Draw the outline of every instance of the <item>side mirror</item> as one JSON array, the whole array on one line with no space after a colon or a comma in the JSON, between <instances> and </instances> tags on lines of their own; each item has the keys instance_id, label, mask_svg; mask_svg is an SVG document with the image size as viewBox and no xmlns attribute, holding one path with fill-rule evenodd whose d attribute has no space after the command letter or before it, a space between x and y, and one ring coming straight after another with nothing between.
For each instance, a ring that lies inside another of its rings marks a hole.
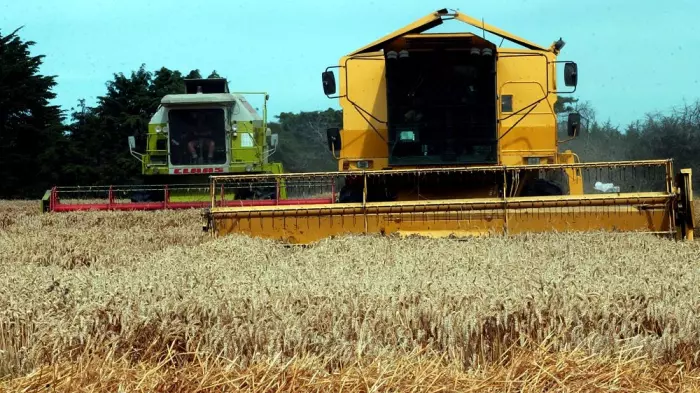
<instances>
[{"instance_id":1,"label":"side mirror","mask_svg":"<svg viewBox=\"0 0 700 393\"><path fill-rule=\"evenodd\" d=\"M580 129L580 121L581 117L579 113L571 113L568 115L567 128L568 136L572 137L576 137L577 136Z\"/></svg>"},{"instance_id":2,"label":"side mirror","mask_svg":"<svg viewBox=\"0 0 700 393\"><path fill-rule=\"evenodd\" d=\"M265 97L265 101L268 101L269 99L269 94L266 94Z\"/></svg>"},{"instance_id":3,"label":"side mirror","mask_svg":"<svg viewBox=\"0 0 700 393\"><path fill-rule=\"evenodd\" d=\"M336 84L335 77L332 71L326 71L322 73L322 80L324 93L328 96L328 95L332 95L336 93Z\"/></svg>"},{"instance_id":4,"label":"side mirror","mask_svg":"<svg viewBox=\"0 0 700 393\"><path fill-rule=\"evenodd\" d=\"M279 142L278 135L279 134L273 134L270 136L270 140L271 146L273 149L273 150L277 148Z\"/></svg>"},{"instance_id":5,"label":"side mirror","mask_svg":"<svg viewBox=\"0 0 700 393\"><path fill-rule=\"evenodd\" d=\"M329 150L337 152L341 150L341 145L340 128L327 128L327 138Z\"/></svg>"},{"instance_id":6,"label":"side mirror","mask_svg":"<svg viewBox=\"0 0 700 393\"><path fill-rule=\"evenodd\" d=\"M565 86L573 87L577 86L578 76L577 64L573 62L565 63L564 72Z\"/></svg>"},{"instance_id":7,"label":"side mirror","mask_svg":"<svg viewBox=\"0 0 700 393\"><path fill-rule=\"evenodd\" d=\"M135 137L133 136L128 136L128 141L129 151L131 155L140 161L143 162L143 158L144 154L140 153L134 151L136 147Z\"/></svg>"}]
</instances>

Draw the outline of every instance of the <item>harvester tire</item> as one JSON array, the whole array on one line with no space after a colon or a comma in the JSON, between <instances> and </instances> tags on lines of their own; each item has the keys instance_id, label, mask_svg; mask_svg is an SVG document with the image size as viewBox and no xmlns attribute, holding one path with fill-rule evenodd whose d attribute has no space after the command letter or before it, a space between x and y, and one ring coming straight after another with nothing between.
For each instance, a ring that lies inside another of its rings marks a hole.
<instances>
[{"instance_id":1,"label":"harvester tire","mask_svg":"<svg viewBox=\"0 0 700 393\"><path fill-rule=\"evenodd\" d=\"M163 192L155 191L134 191L131 195L131 202L137 203L140 202L164 202L164 197Z\"/></svg>"},{"instance_id":2,"label":"harvester tire","mask_svg":"<svg viewBox=\"0 0 700 393\"><path fill-rule=\"evenodd\" d=\"M256 199L266 199L264 200L276 199L276 189L273 187L259 187L261 188L256 188L254 191L254 195Z\"/></svg>"},{"instance_id":3,"label":"harvester tire","mask_svg":"<svg viewBox=\"0 0 700 393\"><path fill-rule=\"evenodd\" d=\"M340 189L338 200L339 203L355 203L362 202L362 190L355 187L344 186Z\"/></svg>"},{"instance_id":4,"label":"harvester tire","mask_svg":"<svg viewBox=\"0 0 700 393\"><path fill-rule=\"evenodd\" d=\"M564 195L562 187L556 183L552 181L545 179L536 179L531 182L527 185L523 191L522 196L543 196L560 195Z\"/></svg>"},{"instance_id":5,"label":"harvester tire","mask_svg":"<svg viewBox=\"0 0 700 393\"><path fill-rule=\"evenodd\" d=\"M263 200L274 199L276 198L276 189L273 187L256 187L252 189L237 190L236 199L240 200L244 200L263 199Z\"/></svg>"}]
</instances>

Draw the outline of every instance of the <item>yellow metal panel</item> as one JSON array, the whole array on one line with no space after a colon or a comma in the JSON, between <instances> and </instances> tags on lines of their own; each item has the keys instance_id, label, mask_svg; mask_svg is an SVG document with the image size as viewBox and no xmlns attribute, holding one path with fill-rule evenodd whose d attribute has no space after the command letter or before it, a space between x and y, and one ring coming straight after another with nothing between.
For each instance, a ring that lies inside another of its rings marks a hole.
<instances>
[{"instance_id":1,"label":"yellow metal panel","mask_svg":"<svg viewBox=\"0 0 700 393\"><path fill-rule=\"evenodd\" d=\"M371 130L367 130L345 129L341 131L341 140L342 142L340 154L337 156L341 159L373 159L382 158L388 162L388 143L384 141L388 138L386 128L383 128L378 133Z\"/></svg>"},{"instance_id":2,"label":"yellow metal panel","mask_svg":"<svg viewBox=\"0 0 700 393\"><path fill-rule=\"evenodd\" d=\"M681 237L687 240L694 240L695 222L695 203L692 182L692 169L686 168L681 170L676 179L676 186L679 193L680 212L678 233Z\"/></svg>"},{"instance_id":3,"label":"yellow metal panel","mask_svg":"<svg viewBox=\"0 0 700 393\"><path fill-rule=\"evenodd\" d=\"M379 233L384 234L423 234L427 236L460 236L496 233L513 233L555 231L585 231L598 230L621 231L639 231L671 234L673 226L670 200L671 196L664 193L636 193L619 196L595 195L584 197L557 196L533 198L487 199L486 198L443 201L388 202L361 204L335 204L300 206L279 206L242 208L212 208L210 212L214 233L220 235L239 233L289 242L306 244L330 236L348 234Z\"/></svg>"},{"instance_id":4,"label":"yellow metal panel","mask_svg":"<svg viewBox=\"0 0 700 393\"><path fill-rule=\"evenodd\" d=\"M531 49L498 49L497 73L499 97L513 95L513 111L508 113L499 113L499 163L507 165L522 164L527 156L550 157L554 162L557 151L556 118L552 107L557 96L548 92L555 89L555 76L554 65L547 62L555 60L555 55L547 49L489 25L479 22L477 26L520 43ZM359 160L366 159L380 160L388 157L387 109L384 58L381 46L397 39L423 37L420 33L428 29L434 23L439 23L442 16L453 17L473 26L478 20L459 13L449 13L445 11L433 13L366 46L341 59L339 72L340 86L340 103L343 109L343 129L341 133L342 148L339 154L338 170L343 170L343 159ZM424 35L448 39L467 35L461 33Z\"/></svg>"},{"instance_id":5,"label":"yellow metal panel","mask_svg":"<svg viewBox=\"0 0 700 393\"><path fill-rule=\"evenodd\" d=\"M349 54L350 56L369 51L375 51L384 43L402 35L414 33L419 33L430 29L442 23L441 16L438 12L433 12L401 28L365 46Z\"/></svg>"},{"instance_id":6,"label":"yellow metal panel","mask_svg":"<svg viewBox=\"0 0 700 393\"><path fill-rule=\"evenodd\" d=\"M400 38L408 40L414 39L431 38L473 38L477 39L481 41L485 41L484 39L478 36L473 33L465 32L454 32L450 33L433 33L411 34L407 34Z\"/></svg>"},{"instance_id":7,"label":"yellow metal panel","mask_svg":"<svg viewBox=\"0 0 700 393\"><path fill-rule=\"evenodd\" d=\"M338 158L365 159L370 157L381 158L388 158L388 135L386 123L387 113L384 58L380 52L361 55L363 56L354 58L344 58L340 63L346 67L340 69L339 75L340 83L340 102L343 109L343 129L341 133L341 150ZM342 162L339 166L342 171Z\"/></svg>"},{"instance_id":8,"label":"yellow metal panel","mask_svg":"<svg viewBox=\"0 0 700 393\"><path fill-rule=\"evenodd\" d=\"M339 163L340 170L343 170L344 163L349 164L345 170L354 171L362 171L367 169L372 170L380 170L384 168L389 168L388 158L384 157L363 157L356 160L341 160ZM370 168L358 168L357 163L359 160L366 161L371 161L372 165Z\"/></svg>"},{"instance_id":9,"label":"yellow metal panel","mask_svg":"<svg viewBox=\"0 0 700 393\"><path fill-rule=\"evenodd\" d=\"M630 208L600 208L578 207L576 208L545 208L508 211L498 210L424 213L364 214L346 214L328 215L319 210L317 215L285 217L227 217L222 212L215 220L214 229L217 235L236 233L257 237L274 239L297 244L307 244L327 237L346 234L418 234L431 237L465 236L498 233L507 233L512 234L529 232L606 230L607 231L639 231L659 233L667 232L670 225L670 213L665 209L641 210Z\"/></svg>"},{"instance_id":10,"label":"yellow metal panel","mask_svg":"<svg viewBox=\"0 0 700 393\"><path fill-rule=\"evenodd\" d=\"M418 174L425 175L442 173L447 172L478 172L483 171L492 172L515 171L522 169L556 169L579 168L632 168L655 167L667 167L672 161L668 159L655 159L649 160L609 161L579 163L563 163L551 165L537 165L495 166L491 165L483 166L451 166L444 168L433 167L429 168L411 169L395 169L389 172L380 170L372 170L359 172L370 176L381 176L405 174ZM345 175L343 172L309 172L305 173L285 173L281 175L259 174L233 175L217 175L211 176L212 181L223 182L227 180L236 180L240 181L253 180L273 180L277 178L288 179L322 177L327 178Z\"/></svg>"},{"instance_id":11,"label":"yellow metal panel","mask_svg":"<svg viewBox=\"0 0 700 393\"><path fill-rule=\"evenodd\" d=\"M456 12L454 18L470 25L484 30L503 38L509 39L510 40L529 49L534 50L547 51L548 49L513 34L491 25L487 24L483 21L481 21L462 13Z\"/></svg>"},{"instance_id":12,"label":"yellow metal panel","mask_svg":"<svg viewBox=\"0 0 700 393\"><path fill-rule=\"evenodd\" d=\"M499 89L499 98L502 102L505 96L512 96L512 110L506 112L502 111L504 105L499 105L499 147L502 164L509 165L523 163L523 157L538 155L554 157L557 149L556 118L553 108L553 103L556 99L555 94L549 94L551 74L547 72L548 66L548 54L539 54L531 52L527 55L523 55L518 51L507 50L498 52L499 59L497 69L497 74Z\"/></svg>"},{"instance_id":13,"label":"yellow metal panel","mask_svg":"<svg viewBox=\"0 0 700 393\"><path fill-rule=\"evenodd\" d=\"M498 36L509 40L532 50L548 51L549 49L508 32L467 15L459 12L449 12L443 9L429 14L355 51L349 55L359 54L363 52L376 50L382 45L401 36L420 33L428 30L442 24L442 17L453 18L477 28L482 29Z\"/></svg>"},{"instance_id":14,"label":"yellow metal panel","mask_svg":"<svg viewBox=\"0 0 700 393\"><path fill-rule=\"evenodd\" d=\"M583 186L583 180L582 173L580 168L567 168L564 170L568 177L569 191L569 195L581 195L584 193ZM558 163L569 164L574 164L579 161L577 155L569 150L568 150L558 155Z\"/></svg>"}]
</instances>

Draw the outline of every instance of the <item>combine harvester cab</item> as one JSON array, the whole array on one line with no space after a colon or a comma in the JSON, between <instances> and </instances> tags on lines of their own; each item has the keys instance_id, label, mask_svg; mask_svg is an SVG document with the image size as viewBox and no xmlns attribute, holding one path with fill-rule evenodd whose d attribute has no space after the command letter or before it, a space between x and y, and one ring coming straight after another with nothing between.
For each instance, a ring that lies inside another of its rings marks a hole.
<instances>
[{"instance_id":1,"label":"combine harvester cab","mask_svg":"<svg viewBox=\"0 0 700 393\"><path fill-rule=\"evenodd\" d=\"M268 93L230 93L225 78L185 79L186 93L166 95L150 121L141 152L136 152L136 137L128 137L129 152L142 163L142 184L126 186L55 187L47 191L42 201L42 211L60 212L90 210L145 210L207 208L210 202L209 176L213 174L267 173L274 174L283 173L282 164L268 161L278 146L278 136L270 132L266 122ZM249 205L269 205L276 196L274 187L259 187L227 193L226 204ZM261 95L264 101L262 118L245 97L251 95Z\"/></svg>"},{"instance_id":2,"label":"combine harvester cab","mask_svg":"<svg viewBox=\"0 0 700 393\"><path fill-rule=\"evenodd\" d=\"M578 68L575 62L556 60L565 43L560 39L546 48L463 14L441 9L341 58L339 64L322 72L323 89L328 98L339 98L343 111L343 128L327 129L328 146L338 161L337 172L273 175L211 176L211 204L205 212L204 229L216 235L238 233L296 243L309 243L331 235L374 233L441 237L552 231L636 231L692 239L694 226L690 169L675 174L671 159L582 163L572 150L561 151L560 144L578 136L581 116L574 112L567 119L568 136L560 142L554 105L559 94L574 93L578 82ZM284 202L269 206L223 206L227 190L246 189L259 185L269 186L287 194ZM458 20L520 46L514 50L485 39L485 33L426 33L446 20ZM557 85L558 65L563 65L564 90ZM336 96L336 79L340 85Z\"/></svg>"}]
</instances>

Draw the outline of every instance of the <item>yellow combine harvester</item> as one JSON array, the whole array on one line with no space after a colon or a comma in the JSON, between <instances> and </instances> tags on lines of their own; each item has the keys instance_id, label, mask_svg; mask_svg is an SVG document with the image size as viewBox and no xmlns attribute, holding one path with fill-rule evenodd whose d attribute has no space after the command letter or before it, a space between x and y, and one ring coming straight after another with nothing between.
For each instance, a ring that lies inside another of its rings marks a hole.
<instances>
[{"instance_id":1,"label":"yellow combine harvester","mask_svg":"<svg viewBox=\"0 0 700 393\"><path fill-rule=\"evenodd\" d=\"M575 92L578 81L577 63L556 59L565 42L560 40L545 48L463 14L442 9L341 58L339 65L327 68L321 77L327 97L336 94L335 68L338 72L340 103L343 109L343 129L327 129L329 148L338 160L338 172L211 177L211 207L205 211L205 229L218 235L236 233L306 244L328 236L350 233L417 234L428 236L454 236L551 231L640 231L692 239L694 225L690 169L674 174L671 160L581 163L573 151L560 151L554 107L558 94ZM286 191L287 198L266 206L220 207L227 191L262 186L275 188L278 193ZM474 33L425 33L431 28L453 18L521 46L517 49L504 48ZM568 139L577 137L581 115L572 112L567 119ZM571 91L562 91L557 83L557 65L563 63L563 82Z\"/></svg>"}]
</instances>

